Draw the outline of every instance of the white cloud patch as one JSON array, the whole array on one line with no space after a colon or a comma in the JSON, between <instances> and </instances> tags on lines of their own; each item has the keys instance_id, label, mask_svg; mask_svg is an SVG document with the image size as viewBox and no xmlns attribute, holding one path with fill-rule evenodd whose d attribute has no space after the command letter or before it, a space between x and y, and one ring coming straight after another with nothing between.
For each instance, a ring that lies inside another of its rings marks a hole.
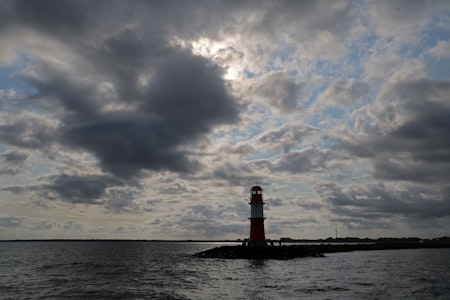
<instances>
[{"instance_id":1,"label":"white cloud patch","mask_svg":"<svg viewBox=\"0 0 450 300\"><path fill-rule=\"evenodd\" d=\"M428 51L428 54L440 58L449 58L450 56L450 41L440 40L439 40L435 46Z\"/></svg>"}]
</instances>

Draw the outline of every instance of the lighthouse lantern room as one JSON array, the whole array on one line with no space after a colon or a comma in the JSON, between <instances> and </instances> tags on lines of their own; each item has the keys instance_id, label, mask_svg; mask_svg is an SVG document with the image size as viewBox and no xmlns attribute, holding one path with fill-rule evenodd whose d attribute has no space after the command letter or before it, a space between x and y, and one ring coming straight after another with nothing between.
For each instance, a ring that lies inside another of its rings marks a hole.
<instances>
[{"instance_id":1,"label":"lighthouse lantern room","mask_svg":"<svg viewBox=\"0 0 450 300\"><path fill-rule=\"evenodd\" d=\"M250 221L250 231L249 244L257 246L266 246L265 234L264 227L264 219L263 206L264 204L262 194L262 188L259 186L253 186L251 189L251 199L249 204L251 208Z\"/></svg>"}]
</instances>

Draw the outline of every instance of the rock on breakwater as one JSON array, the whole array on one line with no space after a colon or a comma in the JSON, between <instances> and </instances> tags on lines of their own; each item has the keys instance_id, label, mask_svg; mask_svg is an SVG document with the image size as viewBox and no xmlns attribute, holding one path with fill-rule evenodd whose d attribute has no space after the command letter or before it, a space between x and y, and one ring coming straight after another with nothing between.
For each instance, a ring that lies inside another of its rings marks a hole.
<instances>
[{"instance_id":1,"label":"rock on breakwater","mask_svg":"<svg viewBox=\"0 0 450 300\"><path fill-rule=\"evenodd\" d=\"M236 259L270 259L285 260L303 257L323 257L325 253L345 252L354 251L384 250L403 249L434 248L448 248L450 245L435 245L416 243L373 243L369 244L331 244L309 245L294 245L272 246L263 247L241 246L221 246L194 254L195 257L202 258Z\"/></svg>"},{"instance_id":2,"label":"rock on breakwater","mask_svg":"<svg viewBox=\"0 0 450 300\"><path fill-rule=\"evenodd\" d=\"M323 254L307 247L295 245L289 246L265 247L239 246L226 246L218 247L197 253L194 256L201 258L210 258L233 259L275 259L282 260L291 259L299 257L318 257L323 256Z\"/></svg>"}]
</instances>

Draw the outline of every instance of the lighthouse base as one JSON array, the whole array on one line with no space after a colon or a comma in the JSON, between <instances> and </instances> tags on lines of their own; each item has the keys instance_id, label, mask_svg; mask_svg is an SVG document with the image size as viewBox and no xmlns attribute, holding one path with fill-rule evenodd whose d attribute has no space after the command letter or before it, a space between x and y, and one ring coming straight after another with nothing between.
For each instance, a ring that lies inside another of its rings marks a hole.
<instances>
[{"instance_id":1,"label":"lighthouse base","mask_svg":"<svg viewBox=\"0 0 450 300\"><path fill-rule=\"evenodd\" d=\"M250 218L250 230L249 241L249 245L262 247L260 246L266 246L265 234L264 225L264 218Z\"/></svg>"},{"instance_id":2,"label":"lighthouse base","mask_svg":"<svg viewBox=\"0 0 450 300\"><path fill-rule=\"evenodd\" d=\"M266 241L249 241L247 245L250 247L256 247L260 248L263 247L267 247L268 245Z\"/></svg>"}]
</instances>

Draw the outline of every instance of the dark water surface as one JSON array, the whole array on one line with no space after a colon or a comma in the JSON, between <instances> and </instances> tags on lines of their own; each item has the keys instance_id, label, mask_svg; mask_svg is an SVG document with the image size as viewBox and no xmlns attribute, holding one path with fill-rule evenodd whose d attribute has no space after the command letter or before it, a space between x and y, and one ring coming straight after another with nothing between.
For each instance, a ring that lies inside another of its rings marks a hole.
<instances>
[{"instance_id":1,"label":"dark water surface","mask_svg":"<svg viewBox=\"0 0 450 300\"><path fill-rule=\"evenodd\" d=\"M450 299L450 249L388 250L327 254L325 258L302 258L286 261L267 260L263 261L206 259L193 258L192 254L219 245L210 243L183 243L82 241L76 242L0 242L0 299L7 299L286 299Z\"/></svg>"}]
</instances>

